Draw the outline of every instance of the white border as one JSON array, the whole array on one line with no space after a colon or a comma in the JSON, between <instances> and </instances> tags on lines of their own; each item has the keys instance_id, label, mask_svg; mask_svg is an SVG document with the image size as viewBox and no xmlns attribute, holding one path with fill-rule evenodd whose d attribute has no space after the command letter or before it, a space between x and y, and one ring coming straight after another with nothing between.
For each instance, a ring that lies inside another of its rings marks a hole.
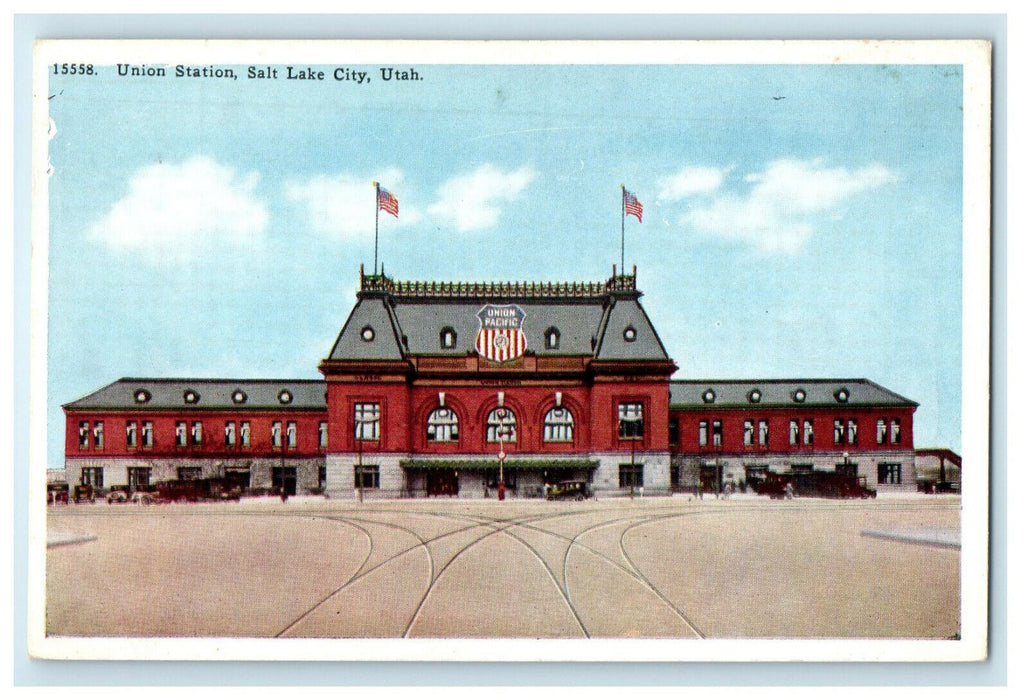
<instances>
[{"instance_id":1,"label":"white border","mask_svg":"<svg viewBox=\"0 0 1028 700\"><path fill-rule=\"evenodd\" d=\"M987 651L988 565L989 363L991 46L985 41L462 41L133 41L52 40L36 43L33 72L33 169L30 362L28 650L33 657L69 659L453 661L959 661L983 659ZM962 482L961 637L960 641L854 640L364 640L48 638L44 635L46 395L48 255L47 116L48 66L54 62L124 63L128 55L134 63L163 64L339 63L490 64L781 64L961 64L964 68L964 118L962 450L970 470Z\"/></svg>"}]
</instances>

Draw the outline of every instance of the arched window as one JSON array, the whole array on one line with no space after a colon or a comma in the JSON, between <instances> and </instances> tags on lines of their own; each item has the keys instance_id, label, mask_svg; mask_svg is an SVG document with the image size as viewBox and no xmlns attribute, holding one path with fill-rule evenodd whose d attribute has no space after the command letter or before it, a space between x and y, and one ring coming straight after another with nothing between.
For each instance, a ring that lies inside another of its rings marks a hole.
<instances>
[{"instance_id":1,"label":"arched window","mask_svg":"<svg viewBox=\"0 0 1028 700\"><path fill-rule=\"evenodd\" d=\"M429 414L427 422L427 440L430 442L454 442L458 440L458 417L454 411L445 407L438 407Z\"/></svg>"},{"instance_id":2,"label":"arched window","mask_svg":"<svg viewBox=\"0 0 1028 700\"><path fill-rule=\"evenodd\" d=\"M545 332L545 348L551 350L559 348L560 338L560 333L558 329L554 327L550 327Z\"/></svg>"},{"instance_id":3,"label":"arched window","mask_svg":"<svg viewBox=\"0 0 1028 700\"><path fill-rule=\"evenodd\" d=\"M456 331L451 327L444 327L440 333L440 346L444 349L452 349L456 347Z\"/></svg>"},{"instance_id":4,"label":"arched window","mask_svg":"<svg viewBox=\"0 0 1028 700\"><path fill-rule=\"evenodd\" d=\"M487 442L493 443L500 442L501 435L504 443L509 443L516 442L517 438L516 432L517 428L516 419L514 413L510 409L503 407L497 407L488 414L487 421Z\"/></svg>"},{"instance_id":5,"label":"arched window","mask_svg":"<svg viewBox=\"0 0 1028 700\"><path fill-rule=\"evenodd\" d=\"M573 442L573 437L574 423L572 414L567 408L558 406L551 409L544 417L544 442Z\"/></svg>"}]
</instances>

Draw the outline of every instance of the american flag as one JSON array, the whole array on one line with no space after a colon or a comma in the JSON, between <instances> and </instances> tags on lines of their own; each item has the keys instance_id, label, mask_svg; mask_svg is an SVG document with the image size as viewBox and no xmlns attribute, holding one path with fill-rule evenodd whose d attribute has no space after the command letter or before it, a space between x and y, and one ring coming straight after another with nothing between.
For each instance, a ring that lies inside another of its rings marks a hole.
<instances>
[{"instance_id":1,"label":"american flag","mask_svg":"<svg viewBox=\"0 0 1028 700\"><path fill-rule=\"evenodd\" d=\"M398 201L394 195L384 188L378 187L378 209L384 211L398 218L398 212L399 208Z\"/></svg>"},{"instance_id":2,"label":"american flag","mask_svg":"<svg viewBox=\"0 0 1028 700\"><path fill-rule=\"evenodd\" d=\"M642 222L643 207L642 203L631 193L627 190L623 190L624 208L624 213L627 215L631 215L636 217L640 223Z\"/></svg>"}]
</instances>

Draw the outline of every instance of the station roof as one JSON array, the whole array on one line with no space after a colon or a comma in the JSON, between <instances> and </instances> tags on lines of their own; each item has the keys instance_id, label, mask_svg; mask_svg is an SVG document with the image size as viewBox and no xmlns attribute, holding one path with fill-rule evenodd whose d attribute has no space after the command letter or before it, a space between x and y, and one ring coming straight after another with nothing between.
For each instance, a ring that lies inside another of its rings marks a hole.
<instances>
[{"instance_id":1,"label":"station roof","mask_svg":"<svg viewBox=\"0 0 1028 700\"><path fill-rule=\"evenodd\" d=\"M916 407L918 404L867 379L860 378L844 379L750 379L728 380L671 380L670 385L670 408L784 406L879 406Z\"/></svg>"},{"instance_id":2,"label":"station roof","mask_svg":"<svg viewBox=\"0 0 1028 700\"><path fill-rule=\"evenodd\" d=\"M123 410L127 409L146 410L300 410L327 411L326 384L323 380L287 379L211 379L195 378L173 379L149 378L122 378L64 406L65 410Z\"/></svg>"},{"instance_id":3,"label":"station roof","mask_svg":"<svg viewBox=\"0 0 1028 700\"><path fill-rule=\"evenodd\" d=\"M516 304L524 313L521 329L527 341L527 351L540 356L589 356L603 360L670 360L639 299L635 275L615 275L605 282L558 283L536 282L495 283L395 281L382 275L366 276L362 273L358 298L327 359L332 360L396 360L411 356L463 356L475 353L476 338L481 327L479 313L488 305ZM545 340L552 329L558 333L556 347L550 347ZM448 330L454 334L454 343L448 348L441 339Z\"/></svg>"}]
</instances>

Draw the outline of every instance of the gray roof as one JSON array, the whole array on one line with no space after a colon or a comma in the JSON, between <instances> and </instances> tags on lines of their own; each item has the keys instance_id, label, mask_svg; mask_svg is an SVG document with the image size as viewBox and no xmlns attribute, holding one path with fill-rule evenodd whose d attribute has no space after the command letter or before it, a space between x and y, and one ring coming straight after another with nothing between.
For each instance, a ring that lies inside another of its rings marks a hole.
<instances>
[{"instance_id":1,"label":"gray roof","mask_svg":"<svg viewBox=\"0 0 1028 700\"><path fill-rule=\"evenodd\" d=\"M140 411L159 410L298 410L327 411L326 384L323 380L274 379L210 379L190 378L178 379L122 378L79 399L64 405L64 409L77 410L131 409ZM283 391L288 391L292 399L286 403L279 399ZM194 403L186 402L187 392L192 392L198 397ZM240 402L233 401L233 397L241 390L246 398ZM141 393L146 392L147 400L136 400Z\"/></svg>"},{"instance_id":2,"label":"gray roof","mask_svg":"<svg viewBox=\"0 0 1028 700\"><path fill-rule=\"evenodd\" d=\"M707 406L723 407L786 406L844 406L893 406L916 407L918 404L867 379L822 379L750 379L728 380L671 380L670 385L670 403L672 408L691 408ZM797 392L802 392L803 401L797 400ZM759 392L759 399L755 396L753 392Z\"/></svg>"},{"instance_id":3,"label":"gray roof","mask_svg":"<svg viewBox=\"0 0 1028 700\"><path fill-rule=\"evenodd\" d=\"M408 355L445 355L462 356L475 353L475 342L480 326L478 314L486 304L517 304L524 312L523 331L526 337L528 351L537 355L574 355L616 360L669 360L668 355L638 300L641 294L634 289L634 276L617 277L606 283L424 283L394 282L385 277L363 277L357 302L328 356L328 360L396 360ZM559 347L547 349L544 336L552 327L559 332ZM441 335L447 327L456 333L455 347L442 347ZM635 341L626 341L623 332L630 326L635 329ZM373 329L372 340L363 339L362 332L367 328Z\"/></svg>"}]
</instances>

